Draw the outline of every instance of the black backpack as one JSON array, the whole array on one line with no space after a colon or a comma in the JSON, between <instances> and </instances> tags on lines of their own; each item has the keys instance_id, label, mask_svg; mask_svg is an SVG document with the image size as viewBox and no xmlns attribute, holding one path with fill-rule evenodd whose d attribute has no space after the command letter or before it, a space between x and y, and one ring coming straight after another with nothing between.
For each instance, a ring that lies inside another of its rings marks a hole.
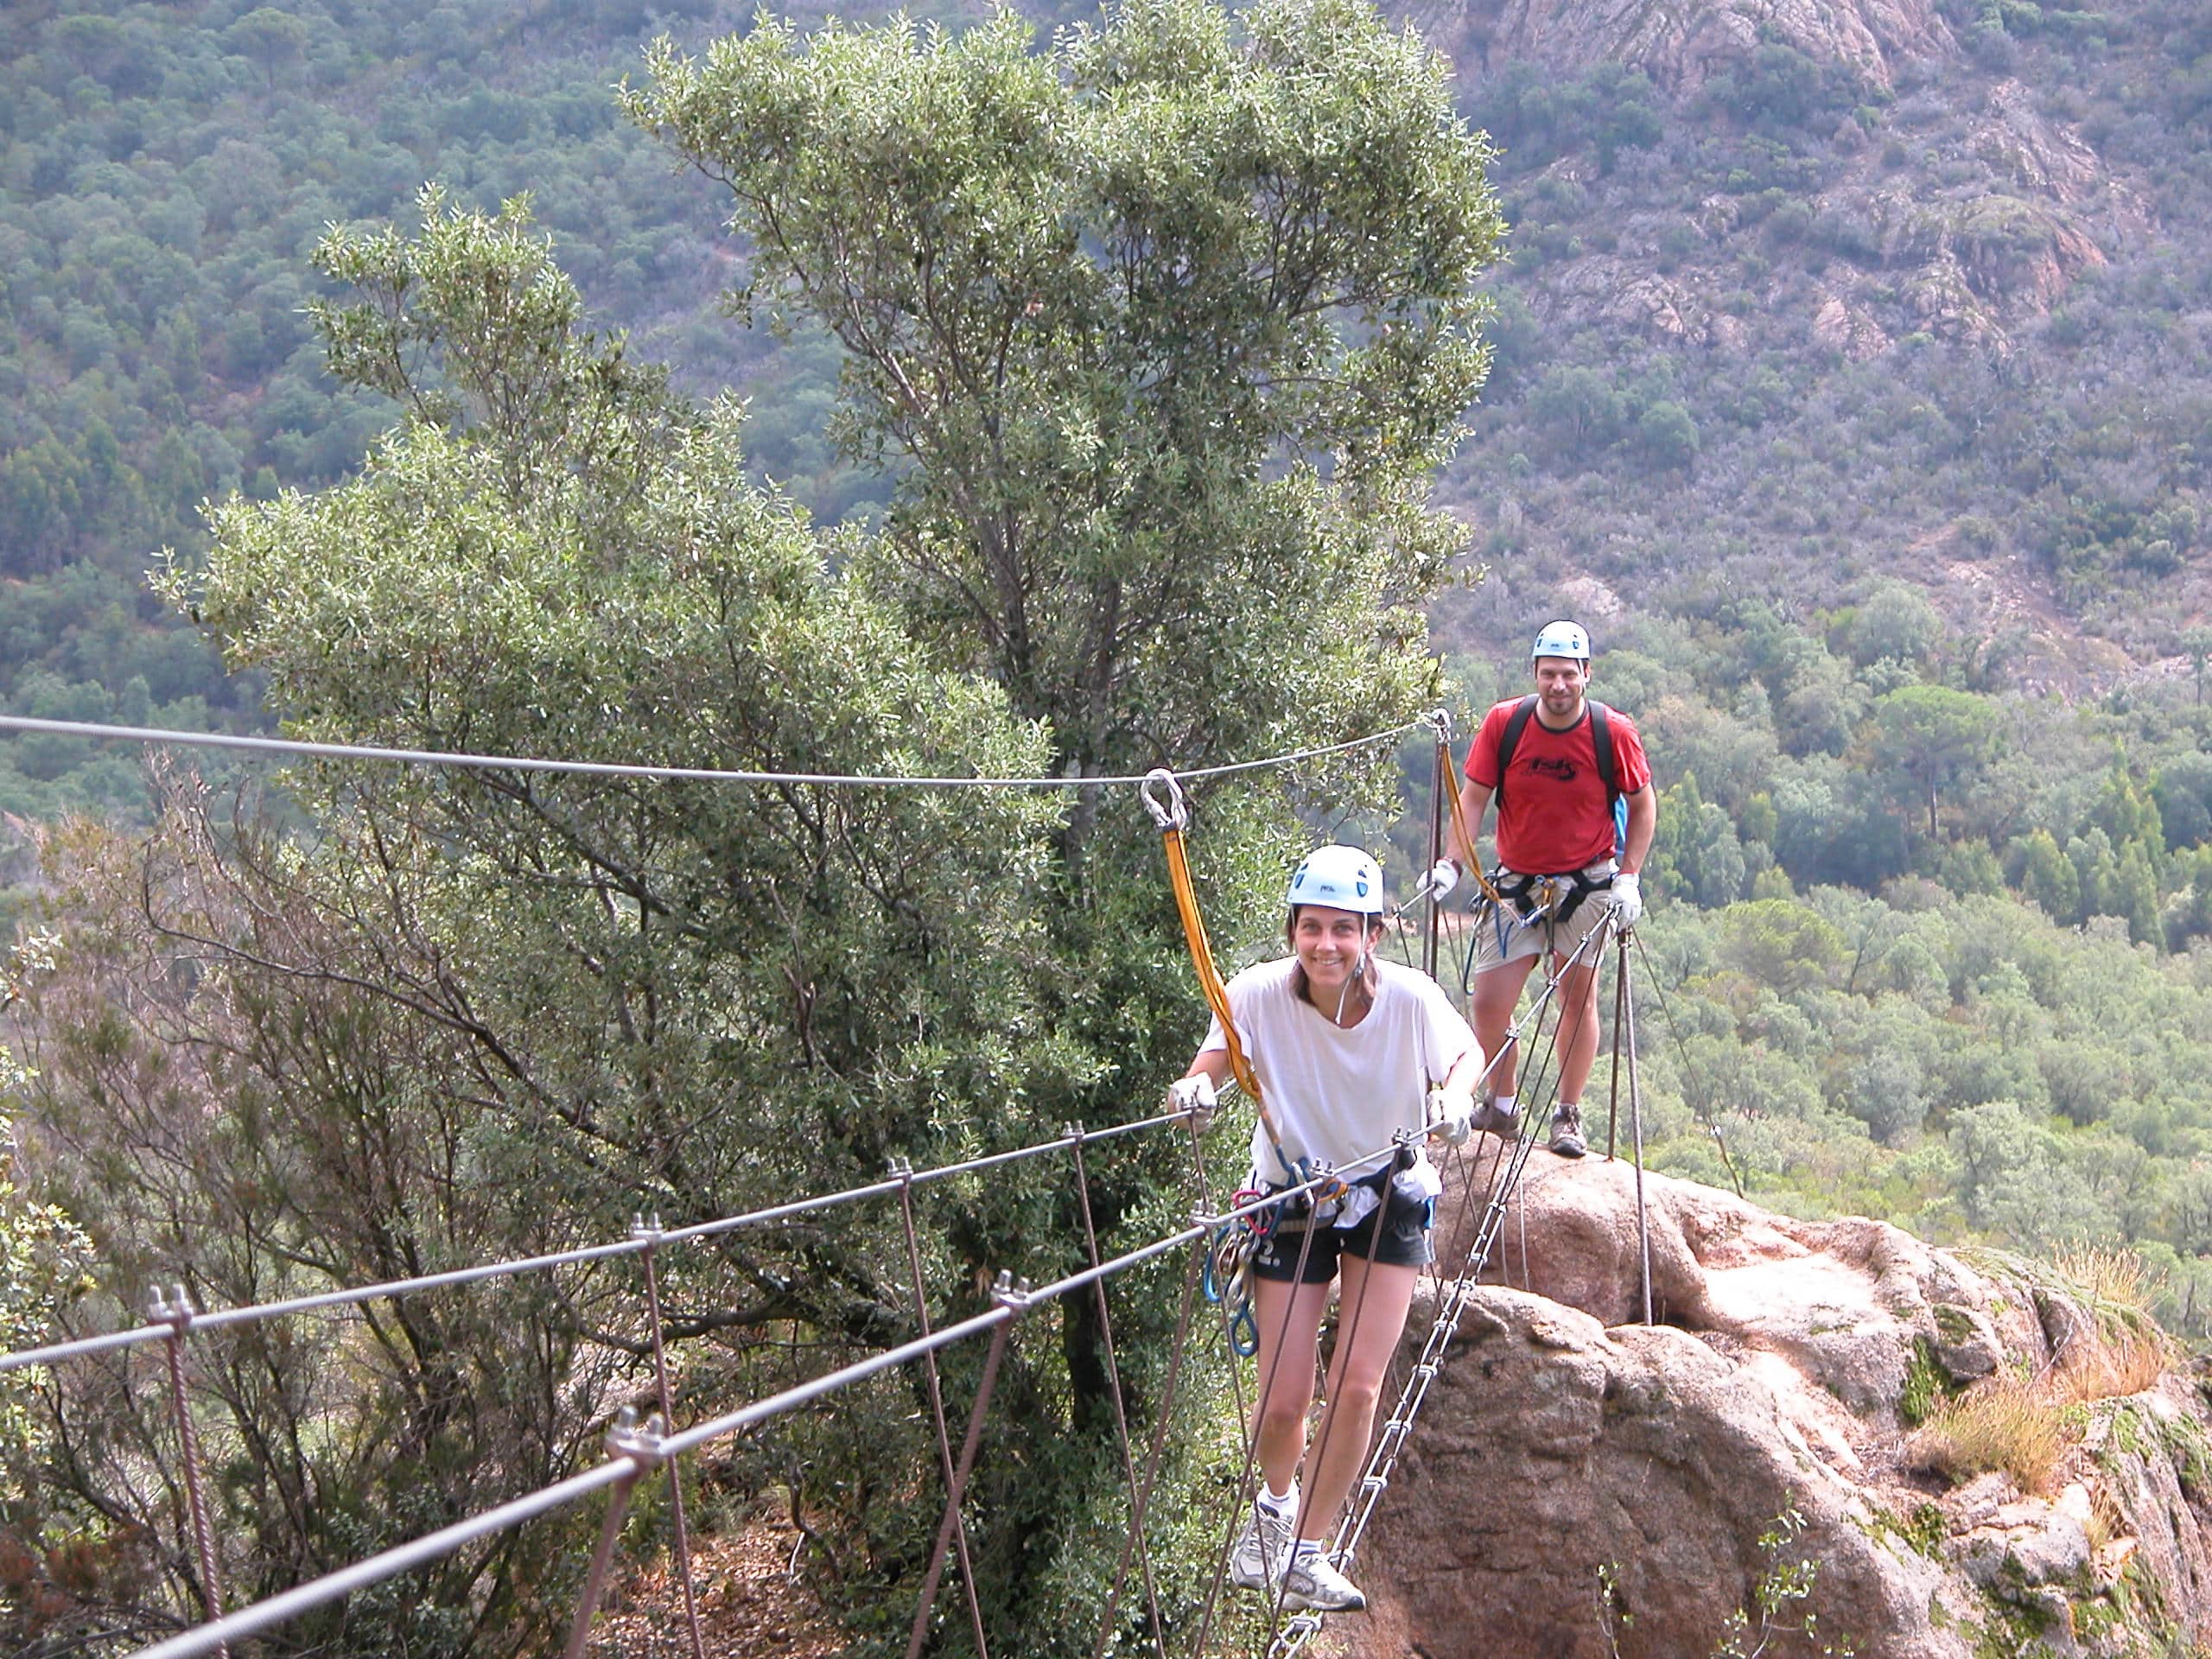
<instances>
[{"instance_id":1,"label":"black backpack","mask_svg":"<svg viewBox=\"0 0 2212 1659\"><path fill-rule=\"evenodd\" d=\"M1615 852L1617 856L1624 844L1627 804L1618 785L1615 753L1611 740L1607 705L1595 699L1586 699L1598 770L1605 790L1616 830ZM1510 761L1521 737L1540 700L1533 693L1523 697L1509 717L1500 739L1498 754L1498 782L1493 792L1493 804L1502 810L1502 800Z\"/></svg>"}]
</instances>

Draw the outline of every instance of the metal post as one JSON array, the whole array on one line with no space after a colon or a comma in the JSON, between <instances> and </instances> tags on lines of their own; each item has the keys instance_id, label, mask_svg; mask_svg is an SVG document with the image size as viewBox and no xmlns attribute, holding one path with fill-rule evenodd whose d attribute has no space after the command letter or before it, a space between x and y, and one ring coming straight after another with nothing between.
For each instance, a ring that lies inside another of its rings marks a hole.
<instances>
[{"instance_id":1,"label":"metal post","mask_svg":"<svg viewBox=\"0 0 2212 1659\"><path fill-rule=\"evenodd\" d=\"M642 1476L664 1458L660 1447L665 1431L664 1421L657 1415L639 1427L633 1408L624 1407L608 1433L607 1444L612 1453L631 1459L632 1471L618 1480L610 1491L608 1507L564 1650L564 1659L583 1659L593 1621L633 1491Z\"/></svg>"},{"instance_id":2,"label":"metal post","mask_svg":"<svg viewBox=\"0 0 2212 1659\"><path fill-rule=\"evenodd\" d=\"M958 1463L947 1497L946 1508L918 1600L906 1659L919 1659L927 1636L929 1619L945 1559L959 1522L961 1507L980 1443L982 1428L1014 1324L1029 1305L1029 1281L1025 1279L1016 1287L1008 1273L1001 1272L993 1293L993 1300L1013 1313L995 1329ZM978 1659L988 1659L988 1653L979 1653Z\"/></svg>"},{"instance_id":3,"label":"metal post","mask_svg":"<svg viewBox=\"0 0 2212 1659\"><path fill-rule=\"evenodd\" d=\"M916 1314L920 1334L926 1338L931 1332L912 1200L913 1168L910 1160L896 1156L890 1160L890 1173L900 1181L899 1197ZM923 1361L943 1476L949 1493L955 1484L955 1460L950 1446L936 1353L932 1351L924 1354ZM963 1516L956 1510L955 1543L979 1656L986 1652L986 1639Z\"/></svg>"},{"instance_id":4,"label":"metal post","mask_svg":"<svg viewBox=\"0 0 2212 1659\"><path fill-rule=\"evenodd\" d=\"M204 1492L200 1445L188 1397L184 1343L195 1314L183 1286L180 1282L173 1287L173 1300L165 1300L157 1290L149 1303L149 1319L171 1327L165 1342L172 1403L181 1448L188 1516L201 1582L202 1597L210 1622L223 1618L224 1609L219 1560L213 1546ZM228 1649L226 1644L216 1650L226 1659Z\"/></svg>"},{"instance_id":5,"label":"metal post","mask_svg":"<svg viewBox=\"0 0 2212 1659\"><path fill-rule=\"evenodd\" d=\"M1643 1322L1648 1325L1654 1324L1650 1255L1643 1179L1643 1154L1633 1000L1628 990L1628 959L1624 948L1620 959L1622 1015L1627 1030L1624 1044L1628 1058L1629 1088L1633 1147Z\"/></svg>"},{"instance_id":6,"label":"metal post","mask_svg":"<svg viewBox=\"0 0 2212 1659\"><path fill-rule=\"evenodd\" d=\"M1629 935L1616 931L1618 953L1616 987L1616 1004L1612 1027L1613 1049L1610 1078L1609 1114L1606 1155L1609 1161L1615 1159L1622 1058L1622 1029L1627 986Z\"/></svg>"},{"instance_id":7,"label":"metal post","mask_svg":"<svg viewBox=\"0 0 2212 1659\"><path fill-rule=\"evenodd\" d=\"M1435 765L1431 804L1428 869L1433 871L1445 855L1445 826L1446 820L1446 791L1454 788L1451 741L1452 727L1449 711L1439 707L1428 716L1436 732ZM1432 898L1427 916L1422 961L1423 971L1433 979L1438 968L1442 904L1440 899Z\"/></svg>"},{"instance_id":8,"label":"metal post","mask_svg":"<svg viewBox=\"0 0 2212 1659\"><path fill-rule=\"evenodd\" d=\"M1143 1533L1143 1512L1115 1347L1105 1281L1102 1276L1093 1285L1101 1331L1103 1337L1108 1384L1132 1510L1130 1537L1135 1543L1155 1649L1166 1659L1165 1639L1149 1548ZM1088 1191L1087 1166L1084 1152L1084 1129L1072 1122L1064 1127L1071 1144L1076 1185L1085 1237L1088 1266L1096 1268L1102 1262ZM1122 1574L1117 1573L1106 1602L1101 1629L1111 1624L1122 1588Z\"/></svg>"},{"instance_id":9,"label":"metal post","mask_svg":"<svg viewBox=\"0 0 2212 1659\"><path fill-rule=\"evenodd\" d=\"M664 1343L664 1318L658 1282L656 1246L664 1231L660 1216L656 1212L648 1222L633 1217L631 1236L642 1242L660 1421L664 1425L673 1423L672 1393ZM670 1461L669 1472L676 1560L683 1589L688 1634L692 1659L705 1659L689 1543L680 1460Z\"/></svg>"}]
</instances>

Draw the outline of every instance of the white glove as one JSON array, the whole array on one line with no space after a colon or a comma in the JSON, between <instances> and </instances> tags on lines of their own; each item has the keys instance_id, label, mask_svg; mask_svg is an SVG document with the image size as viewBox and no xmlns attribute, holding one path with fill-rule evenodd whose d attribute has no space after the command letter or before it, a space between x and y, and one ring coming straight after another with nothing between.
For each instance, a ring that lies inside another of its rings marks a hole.
<instances>
[{"instance_id":1,"label":"white glove","mask_svg":"<svg viewBox=\"0 0 2212 1659\"><path fill-rule=\"evenodd\" d=\"M1441 1088L1433 1088L1427 1094L1429 1134L1449 1146L1459 1147L1469 1138L1471 1129L1471 1101L1465 1096L1452 1096Z\"/></svg>"},{"instance_id":2,"label":"white glove","mask_svg":"<svg viewBox=\"0 0 2212 1659\"><path fill-rule=\"evenodd\" d=\"M1423 885L1430 898L1440 900L1455 890L1461 874L1461 867L1457 860L1446 857L1438 861L1427 874Z\"/></svg>"},{"instance_id":3,"label":"white glove","mask_svg":"<svg viewBox=\"0 0 2212 1659\"><path fill-rule=\"evenodd\" d=\"M1643 906L1641 896L1639 874L1633 873L1621 873L1615 875L1611 888L1612 910L1618 930L1624 933L1633 929L1643 913Z\"/></svg>"},{"instance_id":4,"label":"white glove","mask_svg":"<svg viewBox=\"0 0 2212 1659\"><path fill-rule=\"evenodd\" d=\"M1190 1113L1195 1126L1203 1127L1217 1103L1217 1091L1211 1077L1202 1071L1176 1080L1167 1086L1167 1101L1171 1111Z\"/></svg>"}]
</instances>

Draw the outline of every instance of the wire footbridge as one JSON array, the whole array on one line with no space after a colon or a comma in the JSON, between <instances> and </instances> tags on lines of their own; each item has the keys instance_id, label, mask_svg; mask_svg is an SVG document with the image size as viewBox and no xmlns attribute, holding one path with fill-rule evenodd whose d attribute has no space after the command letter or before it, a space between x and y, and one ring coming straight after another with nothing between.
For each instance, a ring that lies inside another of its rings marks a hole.
<instances>
[{"instance_id":1,"label":"wire footbridge","mask_svg":"<svg viewBox=\"0 0 2212 1659\"><path fill-rule=\"evenodd\" d=\"M693 1659L707 1659L685 1498L687 1459L834 1399L868 1378L912 1367L925 1391L943 1510L908 1629L909 1659L962 1623L979 1659L991 1650L969 1541L968 1506L1004 1360L1032 1313L1082 1300L1102 1334L1128 1527L1091 1647L1094 1657L1137 1646L1161 1659L1207 1659L1233 1624L1222 1593L1233 1539L1258 1490L1253 1399L1243 1365L1226 1359L1242 1462L1199 1605L1168 1606L1149 1523L1180 1391L1190 1385L1200 1333L1215 1325L1228 1356L1251 1352L1251 1317L1227 1242L1303 1200L1323 1203L1344 1189L1336 1169L1306 1166L1296 1184L1267 1192L1217 1192L1204 1137L1212 1114L1182 1108L1096 1128L1071 1123L1057 1136L923 1169L899 1158L879 1180L685 1225L639 1215L625 1236L577 1248L246 1306L196 1309L181 1283L152 1294L140 1324L0 1356L0 1375L99 1363L127 1367L136 1351L156 1350L175 1451L176 1526L193 1602L173 1634L138 1650L138 1659L227 1654L249 1638L556 1512L599 1501L604 1512L563 1651L584 1656L620 1556L625 1522L641 1484L665 1471L674 1573L683 1591L684 1644ZM651 1409L623 1408L605 1432L603 1457L581 1471L248 1605L228 1608L192 1388L194 1344L218 1332L578 1268L606 1271L634 1263L651 1363ZM862 1205L896 1211L916 1335L720 1414L678 1426L660 1274L685 1249ZM1432 868L1443 854L1446 809L1458 810L1450 717L1440 709L1398 728L1257 760L1117 779L900 778L761 773L551 761L111 727L0 715L0 731L260 750L324 760L615 774L731 783L799 782L862 788L1140 788L1149 792L1202 988L1226 1014L1181 845L1188 823L1177 780L1219 778L1433 734L1436 768L1427 829ZM1401 1344L1395 1395L1333 1533L1338 1564L1351 1565L1445 1365L1479 1281L1494 1269L1517 1186L1541 1135L1532 1111L1512 1138L1478 1135L1442 1160L1460 1259L1425 1268L1414 1306L1429 1310L1421 1341ZM932 1186L1019 1164L1063 1169L1077 1203L1085 1266L1040 1285L1000 1272L979 1313L932 1325L916 1199ZM1523 1055L1524 1091L1538 1099L1560 1045L1565 979L1616 955L1612 1119L1624 1073L1641 1224L1643 1138L1629 952L1635 940L1606 918L1542 978L1483 1077L1510 1053ZM1133 1145L1172 1137L1189 1170L1189 1218L1116 1254L1105 1253L1090 1196L1099 1168ZM1149 1424L1129 1421L1114 1340L1109 1285L1137 1268L1184 1262L1172 1339ZM1446 939L1443 903L1424 887L1393 918L1396 949L1433 976ZM1323 1627L1321 1613L1288 1610L1278 1588L1259 1643L1271 1659L1288 1659ZM982 1355L963 1423L945 1388L939 1357L972 1344ZM1416 1138L1403 1130L1348 1168L1402 1154ZM1339 1342L1348 1342L1363 1312L1359 1296L1338 1312ZM962 1613L942 1610L947 1576L957 1585ZM1256 1087L1241 1063L1235 1074L1264 1115ZM1651 1319L1648 1242L1643 1260L1644 1317ZM1486 882L1477 908L1503 902Z\"/></svg>"}]
</instances>

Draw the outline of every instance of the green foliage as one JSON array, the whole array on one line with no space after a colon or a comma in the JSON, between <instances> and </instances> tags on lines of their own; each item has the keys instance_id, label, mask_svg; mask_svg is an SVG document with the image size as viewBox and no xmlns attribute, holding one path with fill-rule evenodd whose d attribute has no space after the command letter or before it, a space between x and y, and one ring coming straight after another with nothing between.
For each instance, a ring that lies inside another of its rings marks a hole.
<instances>
[{"instance_id":1,"label":"green foliage","mask_svg":"<svg viewBox=\"0 0 2212 1659\"><path fill-rule=\"evenodd\" d=\"M330 230L314 257L350 296L308 307L337 373L405 411L349 482L219 504L205 561L173 560L161 579L302 735L758 771L1098 776L1332 741L1408 717L1429 692L1420 603L1457 541L1425 496L1483 368L1471 283L1498 232L1480 143L1452 119L1439 64L1362 7L1269 3L1236 20L1181 1L1128 9L1042 51L1008 18L962 36L763 25L694 67L664 51L633 105L736 189L756 277L844 353L839 442L895 480L882 529L820 537L791 500L749 484L734 404L696 408L585 315L521 198L491 216L429 191L417 232ZM181 782L144 844L123 850L88 830L56 860L79 951L38 1012L56 1189L97 1202L130 1278L185 1276L220 1301L608 1236L640 1208L690 1219L877 1177L893 1154L927 1161L1131 1117L1203 1028L1153 834L1122 795L727 787L544 776L304 768L289 782L317 838L214 828L204 794ZM238 1465L222 1520L248 1580L337 1558L570 1465L643 1354L620 1289L587 1277L379 1339L379 1372L327 1431L293 1434L257 1396L211 1407L210 1436ZM1001 1375L969 1536L993 1637L1086 1646L1116 1536L1079 1517L1118 1484L1103 1325L1077 1298L1035 1313ZM872 1213L824 1230L753 1230L668 1270L697 1356L683 1408L692 1416L912 1331L896 1217ZM913 1379L888 1376L843 1414L739 1449L732 1481L786 1486L847 1605L911 1596L937 1517ZM349 1651L504 1652L540 1646L575 1555L556 1527L466 1551L416 1598L348 1609ZM1377 803L1388 757L1355 757L1296 778L1242 779L1196 791L1215 934L1234 952L1264 945L1301 818ZM939 1322L974 1312L999 1268L1049 1280L1082 1263L1065 1170L1031 1164L932 1198L925 1285ZM1088 1193L1110 1249L1179 1226L1190 1205L1188 1151L1163 1138L1117 1144ZM1192 1389L1155 1502L1167 1535L1195 1526L1224 1459L1213 1392ZM1175 1299L1167 1262L1113 1313L1127 1404L1159 1397ZM122 1459L151 1458L154 1421L93 1389L56 1408ZM282 1402L302 1400L343 1338L269 1361ZM102 1497L94 1462L48 1471L57 1508L87 1515ZM947 1358L955 1398L974 1387L974 1351ZM1199 1600L1198 1548L1167 1588ZM128 1523L175 1530L157 1494Z\"/></svg>"},{"instance_id":2,"label":"green foliage","mask_svg":"<svg viewBox=\"0 0 2212 1659\"><path fill-rule=\"evenodd\" d=\"M1899 1398L1898 1413L1901 1422L1909 1427L1916 1427L1927 1421L1944 1401L1955 1391L1948 1375L1925 1339L1916 1341L1908 1361Z\"/></svg>"}]
</instances>

